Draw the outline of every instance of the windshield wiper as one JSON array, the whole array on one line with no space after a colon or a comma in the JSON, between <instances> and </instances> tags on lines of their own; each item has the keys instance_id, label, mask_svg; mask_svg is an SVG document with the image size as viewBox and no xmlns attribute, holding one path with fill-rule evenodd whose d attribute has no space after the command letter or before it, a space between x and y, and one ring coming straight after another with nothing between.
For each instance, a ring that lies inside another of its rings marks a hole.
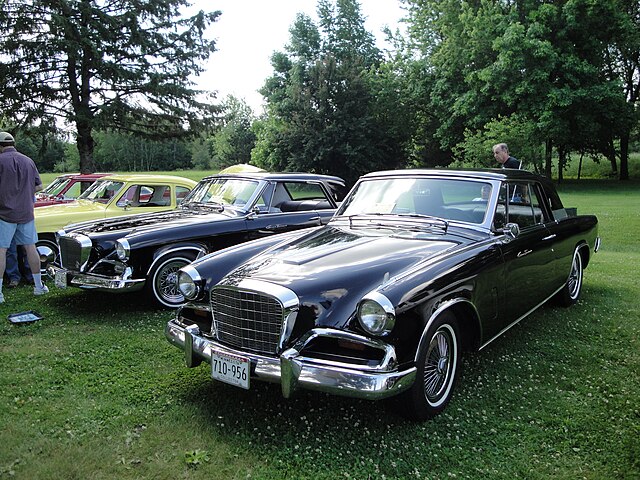
<instances>
[{"instance_id":1,"label":"windshield wiper","mask_svg":"<svg viewBox=\"0 0 640 480\"><path fill-rule=\"evenodd\" d=\"M221 213L225 210L225 206L223 204L210 202L197 202L193 201L186 204L183 203L181 206L183 209L187 209L194 208L199 210L206 209L214 209Z\"/></svg>"},{"instance_id":2,"label":"windshield wiper","mask_svg":"<svg viewBox=\"0 0 640 480\"><path fill-rule=\"evenodd\" d=\"M392 222L392 219L398 219L405 224L410 223L411 229L420 228L440 228L446 233L449 225L448 221L440 217L433 216L415 213L370 213L336 217L336 219L348 219L350 229L354 227L354 220L359 220L368 221L369 225L373 225L383 227L399 227L402 226Z\"/></svg>"}]
</instances>

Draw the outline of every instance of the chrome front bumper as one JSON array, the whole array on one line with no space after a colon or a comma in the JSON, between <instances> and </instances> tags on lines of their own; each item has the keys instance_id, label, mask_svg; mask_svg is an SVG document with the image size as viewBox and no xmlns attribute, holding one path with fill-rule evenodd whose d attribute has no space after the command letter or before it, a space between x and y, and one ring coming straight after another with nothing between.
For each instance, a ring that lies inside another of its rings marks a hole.
<instances>
[{"instance_id":1,"label":"chrome front bumper","mask_svg":"<svg viewBox=\"0 0 640 480\"><path fill-rule=\"evenodd\" d=\"M288 399L298 388L316 390L338 395L374 400L381 399L396 395L412 386L416 376L415 366L400 372L395 366L395 353L392 347L388 347L394 361L383 361L377 369L322 360L306 357L301 353L305 340L286 350L278 357L270 357L236 350L222 345L202 335L196 325L185 326L174 319L167 324L165 334L169 342L184 351L186 365L192 368L204 361L210 364L212 352L245 357L251 361L251 378L281 384L283 396ZM318 328L311 331L305 338L309 340L315 336L344 335L354 339L354 335L329 329Z\"/></svg>"},{"instance_id":2,"label":"chrome front bumper","mask_svg":"<svg viewBox=\"0 0 640 480\"><path fill-rule=\"evenodd\" d=\"M73 286L85 289L92 289L100 291L123 291L130 292L139 290L144 287L146 279L131 279L124 276L107 276L77 272L67 270L67 284ZM53 265L47 266L47 273L51 278L55 278L57 272L66 270Z\"/></svg>"}]
</instances>

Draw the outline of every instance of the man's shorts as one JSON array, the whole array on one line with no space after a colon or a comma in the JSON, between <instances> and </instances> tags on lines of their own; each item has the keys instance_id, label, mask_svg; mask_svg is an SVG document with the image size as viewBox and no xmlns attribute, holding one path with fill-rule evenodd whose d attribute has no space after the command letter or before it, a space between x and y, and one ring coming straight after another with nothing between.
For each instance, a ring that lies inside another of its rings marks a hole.
<instances>
[{"instance_id":1,"label":"man's shorts","mask_svg":"<svg viewBox=\"0 0 640 480\"><path fill-rule=\"evenodd\" d=\"M33 220L27 223L21 224L9 223L0 219L0 248L9 248L14 237L17 245L25 245L36 244L38 239L34 221Z\"/></svg>"}]
</instances>

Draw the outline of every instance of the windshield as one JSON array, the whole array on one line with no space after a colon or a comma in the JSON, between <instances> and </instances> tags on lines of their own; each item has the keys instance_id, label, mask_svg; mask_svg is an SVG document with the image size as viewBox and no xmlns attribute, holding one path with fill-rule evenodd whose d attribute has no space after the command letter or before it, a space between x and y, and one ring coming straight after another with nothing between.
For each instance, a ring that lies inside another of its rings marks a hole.
<instances>
[{"instance_id":1,"label":"windshield","mask_svg":"<svg viewBox=\"0 0 640 480\"><path fill-rule=\"evenodd\" d=\"M59 194L71 180L70 178L56 178L55 180L39 193L47 195L55 196Z\"/></svg>"},{"instance_id":2,"label":"windshield","mask_svg":"<svg viewBox=\"0 0 640 480\"><path fill-rule=\"evenodd\" d=\"M345 201L338 212L337 216L379 215L402 216L430 216L455 221L460 221L481 224L485 219L493 186L487 182L468 180L456 180L440 178L385 178L362 181Z\"/></svg>"},{"instance_id":3,"label":"windshield","mask_svg":"<svg viewBox=\"0 0 640 480\"><path fill-rule=\"evenodd\" d=\"M89 188L78 197L78 199L89 200L102 203L107 203L124 187L124 182L109 180L98 180L89 187Z\"/></svg>"},{"instance_id":4,"label":"windshield","mask_svg":"<svg viewBox=\"0 0 640 480\"><path fill-rule=\"evenodd\" d=\"M183 206L191 204L205 204L229 206L244 207L254 194L258 188L259 182L257 181L233 178L213 178L206 180L202 180L191 192L185 199L182 204Z\"/></svg>"}]
</instances>

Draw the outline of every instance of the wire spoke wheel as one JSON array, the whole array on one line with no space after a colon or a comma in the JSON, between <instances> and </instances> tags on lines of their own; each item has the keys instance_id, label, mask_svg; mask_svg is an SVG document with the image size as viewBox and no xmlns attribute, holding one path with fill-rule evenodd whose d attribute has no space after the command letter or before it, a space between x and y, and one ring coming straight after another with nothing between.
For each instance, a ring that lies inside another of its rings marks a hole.
<instances>
[{"instance_id":1,"label":"wire spoke wheel","mask_svg":"<svg viewBox=\"0 0 640 480\"><path fill-rule=\"evenodd\" d=\"M582 262L580 255L577 250L574 254L572 264L571 271L567 283L567 287L569 296L573 301L577 300L581 290L582 279L583 275Z\"/></svg>"},{"instance_id":2,"label":"wire spoke wheel","mask_svg":"<svg viewBox=\"0 0 640 480\"><path fill-rule=\"evenodd\" d=\"M186 256L169 256L159 262L152 272L150 280L151 294L156 301L163 305L174 308L182 305L186 300L178 288L177 280L179 268L180 269L194 260Z\"/></svg>"},{"instance_id":3,"label":"wire spoke wheel","mask_svg":"<svg viewBox=\"0 0 640 480\"><path fill-rule=\"evenodd\" d=\"M437 405L448 391L450 387L455 366L456 360L455 332L447 325L443 325L436 331L431 340L427 350L424 367L423 380L424 394L427 402L432 405Z\"/></svg>"}]
</instances>

